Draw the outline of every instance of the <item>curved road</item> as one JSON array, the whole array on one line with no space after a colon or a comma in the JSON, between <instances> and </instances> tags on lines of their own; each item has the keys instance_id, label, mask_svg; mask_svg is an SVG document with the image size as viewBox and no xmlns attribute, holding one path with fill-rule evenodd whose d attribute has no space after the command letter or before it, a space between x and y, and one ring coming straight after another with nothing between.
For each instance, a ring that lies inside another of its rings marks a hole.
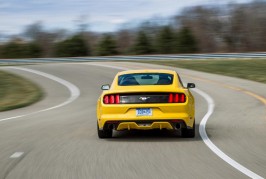
<instances>
[{"instance_id":1,"label":"curved road","mask_svg":"<svg viewBox=\"0 0 266 179\"><path fill-rule=\"evenodd\" d=\"M41 85L46 93L46 98L31 106L11 111L0 113L0 179L39 179L58 178L62 179L113 178L143 178L147 179L166 178L266 178L266 172L266 93L266 85L250 81L182 69L146 64L123 62L93 62L89 63L52 64L25 66L17 68L4 67L0 69L16 73L32 80ZM166 131L126 132L115 133L115 138L101 140L97 138L96 123L96 101L101 92L100 85L110 83L117 72L126 69L138 69L141 68L170 68L178 71L184 82L196 82L197 88L193 93L196 99L196 121L197 131L195 139L185 139L177 137L173 134ZM207 133L204 138L204 119Z\"/></svg>"}]
</instances>

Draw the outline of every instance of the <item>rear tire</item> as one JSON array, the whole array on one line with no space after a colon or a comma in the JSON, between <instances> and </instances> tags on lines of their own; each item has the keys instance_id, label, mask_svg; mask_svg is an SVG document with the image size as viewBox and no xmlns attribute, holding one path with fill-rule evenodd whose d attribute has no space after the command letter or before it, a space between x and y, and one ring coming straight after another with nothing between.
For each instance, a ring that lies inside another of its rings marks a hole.
<instances>
[{"instance_id":1,"label":"rear tire","mask_svg":"<svg viewBox=\"0 0 266 179\"><path fill-rule=\"evenodd\" d=\"M97 123L97 127L98 137L101 138L112 138L112 136L113 130L111 129L104 129L100 130L99 128L98 121Z\"/></svg>"},{"instance_id":2,"label":"rear tire","mask_svg":"<svg viewBox=\"0 0 266 179\"><path fill-rule=\"evenodd\" d=\"M194 138L195 136L195 121L194 119L193 128L192 129L184 128L181 129L181 136L184 138Z\"/></svg>"}]
</instances>

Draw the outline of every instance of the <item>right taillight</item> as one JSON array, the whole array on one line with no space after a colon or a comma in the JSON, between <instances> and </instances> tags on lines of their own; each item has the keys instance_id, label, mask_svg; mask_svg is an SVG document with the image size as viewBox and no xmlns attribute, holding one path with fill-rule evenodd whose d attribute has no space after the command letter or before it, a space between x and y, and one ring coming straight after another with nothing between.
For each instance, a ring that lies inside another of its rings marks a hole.
<instances>
[{"instance_id":1,"label":"right taillight","mask_svg":"<svg viewBox=\"0 0 266 179\"><path fill-rule=\"evenodd\" d=\"M120 104L120 98L119 94L113 94L109 95L105 95L103 98L103 103L106 104Z\"/></svg>"},{"instance_id":2,"label":"right taillight","mask_svg":"<svg viewBox=\"0 0 266 179\"><path fill-rule=\"evenodd\" d=\"M183 93L170 93L168 99L168 103L185 103L186 101L186 95Z\"/></svg>"},{"instance_id":3,"label":"right taillight","mask_svg":"<svg viewBox=\"0 0 266 179\"><path fill-rule=\"evenodd\" d=\"M171 103L173 102L174 96L171 92L169 95L168 102Z\"/></svg>"}]
</instances>

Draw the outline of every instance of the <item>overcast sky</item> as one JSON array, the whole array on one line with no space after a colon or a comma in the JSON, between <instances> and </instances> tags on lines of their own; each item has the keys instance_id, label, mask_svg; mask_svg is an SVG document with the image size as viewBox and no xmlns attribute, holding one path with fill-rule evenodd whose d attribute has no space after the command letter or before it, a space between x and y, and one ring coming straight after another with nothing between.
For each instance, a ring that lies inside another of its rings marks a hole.
<instances>
[{"instance_id":1,"label":"overcast sky","mask_svg":"<svg viewBox=\"0 0 266 179\"><path fill-rule=\"evenodd\" d=\"M0 0L0 34L15 34L21 32L25 29L25 26L41 20L47 29L63 28L74 30L77 26L77 21L81 16L88 22L90 30L104 32L113 31L122 26L122 24L140 21L156 16L167 17L178 13L183 7L211 4L226 4L230 2L239 3L251 1L249 0Z\"/></svg>"}]
</instances>

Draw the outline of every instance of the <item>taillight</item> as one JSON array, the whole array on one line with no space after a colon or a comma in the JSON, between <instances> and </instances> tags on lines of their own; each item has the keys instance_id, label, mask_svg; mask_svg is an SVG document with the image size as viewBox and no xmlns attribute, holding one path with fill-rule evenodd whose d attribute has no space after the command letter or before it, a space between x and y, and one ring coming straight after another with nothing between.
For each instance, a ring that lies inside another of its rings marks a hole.
<instances>
[{"instance_id":1,"label":"taillight","mask_svg":"<svg viewBox=\"0 0 266 179\"><path fill-rule=\"evenodd\" d=\"M115 102L115 100L114 95L110 95L110 104L114 104Z\"/></svg>"},{"instance_id":2,"label":"taillight","mask_svg":"<svg viewBox=\"0 0 266 179\"><path fill-rule=\"evenodd\" d=\"M115 95L115 103L118 104L120 103L120 97L117 93L117 95Z\"/></svg>"},{"instance_id":3,"label":"taillight","mask_svg":"<svg viewBox=\"0 0 266 179\"><path fill-rule=\"evenodd\" d=\"M186 101L186 95L183 93L170 93L169 95L168 102L171 103L185 103Z\"/></svg>"},{"instance_id":4,"label":"taillight","mask_svg":"<svg viewBox=\"0 0 266 179\"><path fill-rule=\"evenodd\" d=\"M170 92L168 102L171 103L173 102L173 94L171 93Z\"/></svg>"},{"instance_id":5,"label":"taillight","mask_svg":"<svg viewBox=\"0 0 266 179\"><path fill-rule=\"evenodd\" d=\"M185 103L186 99L186 98L185 94L180 94L181 97L180 100L181 103Z\"/></svg>"},{"instance_id":6,"label":"taillight","mask_svg":"<svg viewBox=\"0 0 266 179\"><path fill-rule=\"evenodd\" d=\"M106 104L119 104L120 102L120 98L119 94L113 95L115 94L110 94L112 95L105 95L103 99L103 103Z\"/></svg>"},{"instance_id":7,"label":"taillight","mask_svg":"<svg viewBox=\"0 0 266 179\"><path fill-rule=\"evenodd\" d=\"M104 100L102 101L106 104L109 104L109 98L106 94L106 96L104 96Z\"/></svg>"},{"instance_id":8,"label":"taillight","mask_svg":"<svg viewBox=\"0 0 266 179\"><path fill-rule=\"evenodd\" d=\"M180 98L179 99L179 94L177 93L173 96L176 96L174 98L174 102L177 103L178 103Z\"/></svg>"}]
</instances>

